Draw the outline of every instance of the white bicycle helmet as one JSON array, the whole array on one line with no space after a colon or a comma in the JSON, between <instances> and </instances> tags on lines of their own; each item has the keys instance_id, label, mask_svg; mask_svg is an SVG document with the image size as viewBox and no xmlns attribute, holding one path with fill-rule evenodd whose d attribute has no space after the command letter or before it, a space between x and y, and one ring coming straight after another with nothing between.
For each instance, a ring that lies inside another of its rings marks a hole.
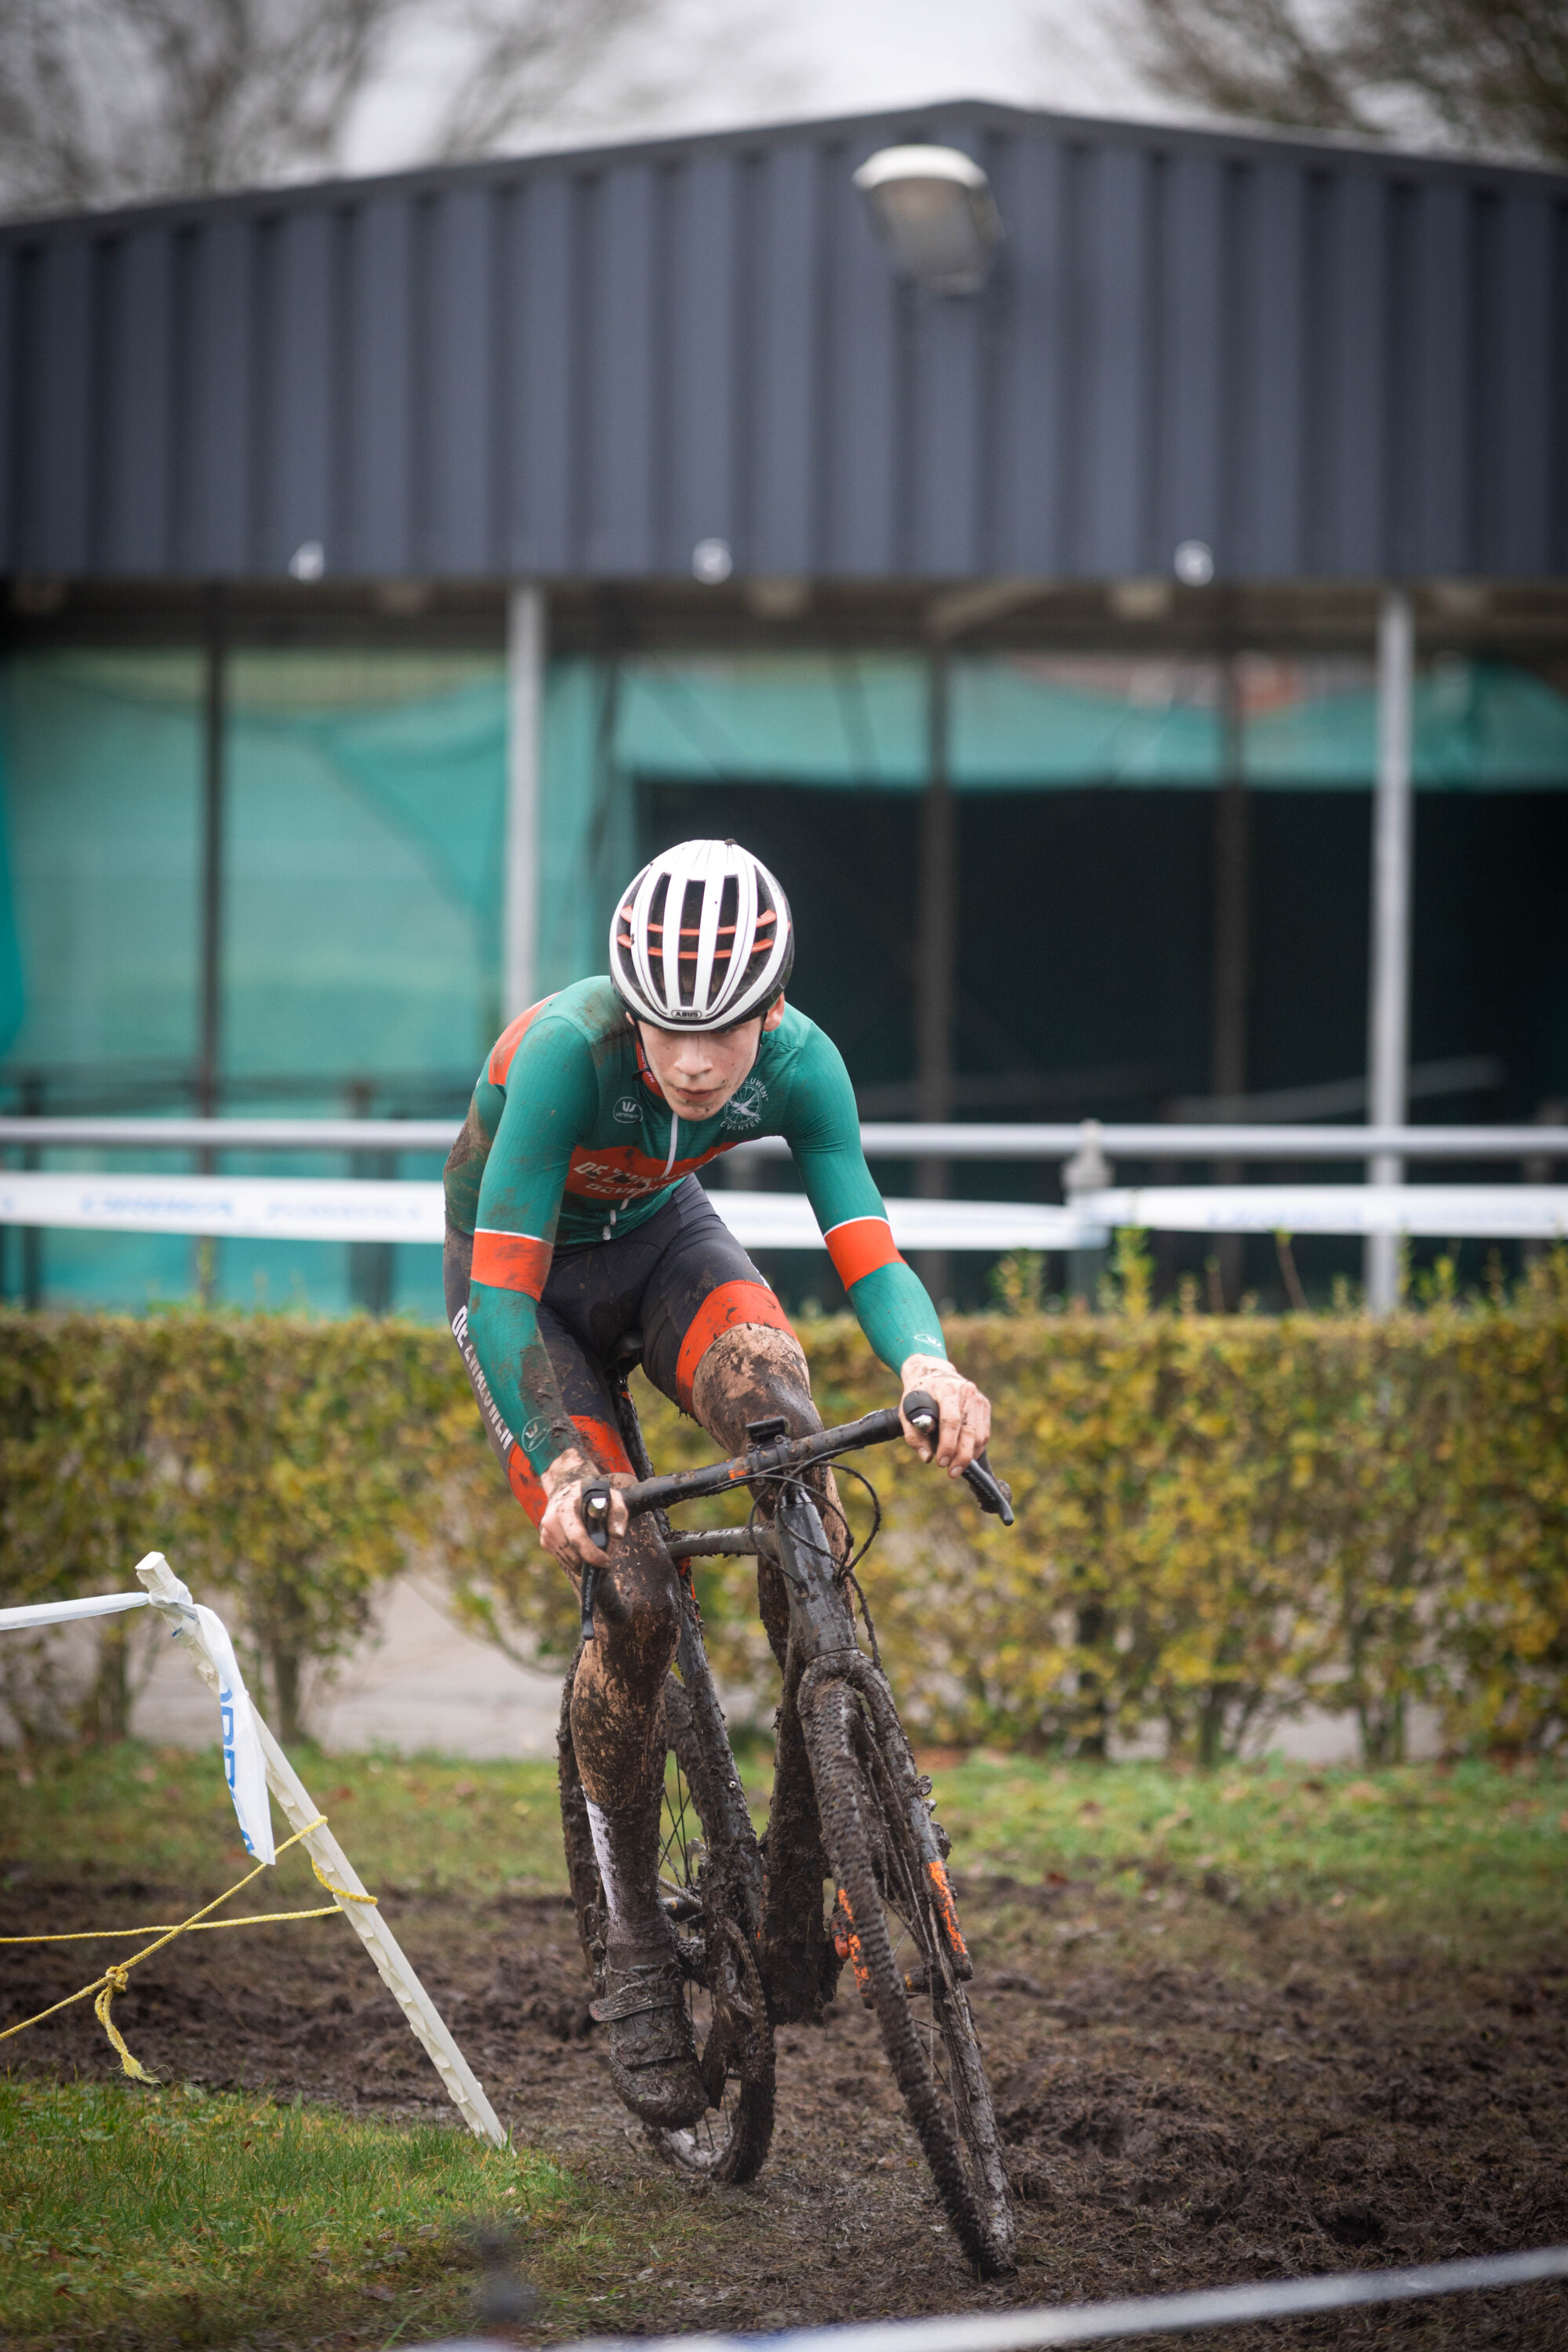
<instances>
[{"instance_id":1,"label":"white bicycle helmet","mask_svg":"<svg viewBox=\"0 0 1568 2352\"><path fill-rule=\"evenodd\" d=\"M765 1011L789 979L794 959L793 928L787 899L778 882L759 859L732 841L699 840L679 844L647 864L622 896L610 928L610 971L616 989L633 1015L669 1031L725 1029Z\"/></svg>"}]
</instances>

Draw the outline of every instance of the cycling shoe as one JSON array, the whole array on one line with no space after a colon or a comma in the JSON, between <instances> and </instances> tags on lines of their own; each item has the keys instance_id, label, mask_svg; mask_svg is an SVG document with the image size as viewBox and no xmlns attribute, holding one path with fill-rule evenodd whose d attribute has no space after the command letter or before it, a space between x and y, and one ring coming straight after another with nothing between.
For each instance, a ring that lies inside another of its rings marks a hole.
<instances>
[{"instance_id":1,"label":"cycling shoe","mask_svg":"<svg viewBox=\"0 0 1568 2352\"><path fill-rule=\"evenodd\" d=\"M682 1973L678 1963L673 1959L618 1967L612 1958L606 1969L606 1992L590 2005L590 2015L608 2027L610 2072L616 2092L634 2115L646 2124L668 2129L686 2128L699 2121L709 2104L700 2075Z\"/></svg>"}]
</instances>

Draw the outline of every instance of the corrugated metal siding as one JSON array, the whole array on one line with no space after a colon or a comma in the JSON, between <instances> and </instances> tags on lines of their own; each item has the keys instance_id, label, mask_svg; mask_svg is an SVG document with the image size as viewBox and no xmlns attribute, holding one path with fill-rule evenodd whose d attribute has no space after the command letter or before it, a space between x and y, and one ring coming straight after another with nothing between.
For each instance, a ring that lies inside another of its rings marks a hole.
<instances>
[{"instance_id":1,"label":"corrugated metal siding","mask_svg":"<svg viewBox=\"0 0 1568 2352\"><path fill-rule=\"evenodd\" d=\"M1090 579L1166 572L1180 540L1209 541L1223 577L1543 576L1568 572L1568 182L1194 133L1074 124L969 104L910 121L833 124L257 197L0 232L0 567L74 575L269 577L316 539L334 576L688 575L696 541L726 539L742 572L947 578L994 572ZM990 172L1008 233L998 270L979 297L931 300L895 277L850 183L868 152L911 131L965 146Z\"/></svg>"}]
</instances>

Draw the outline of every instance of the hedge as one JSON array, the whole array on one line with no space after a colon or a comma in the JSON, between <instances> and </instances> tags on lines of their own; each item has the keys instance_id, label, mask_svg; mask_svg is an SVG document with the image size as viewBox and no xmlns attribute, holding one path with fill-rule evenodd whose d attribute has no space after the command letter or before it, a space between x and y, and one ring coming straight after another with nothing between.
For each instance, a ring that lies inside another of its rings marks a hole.
<instances>
[{"instance_id":1,"label":"hedge","mask_svg":"<svg viewBox=\"0 0 1568 2352\"><path fill-rule=\"evenodd\" d=\"M1560 1256L1538 1267L1510 1303L1455 1303L1391 1317L1226 1317L1151 1310L1134 1256L1114 1314L974 1318L951 1327L952 1349L995 1402L994 1456L1014 1486L1017 1528L1006 1533L900 1447L859 1458L880 1493L888 1525L859 1575L906 1716L931 1739L1091 1753L1143 1735L1201 1762L1230 1756L1308 1705L1353 1712L1369 1762L1399 1756L1414 1701L1436 1706L1452 1745L1539 1750L1562 1743L1568 1717L1568 1274ZM338 1658L370 1622L378 1589L414 1557L444 1576L458 1612L516 1654L549 1663L569 1653L575 1618L565 1578L542 1553L488 1454L455 1352L443 1332L400 1322L183 1312L138 1320L0 1313L0 1591L7 1602L122 1586L137 1556L156 1547L234 1622L286 1737L299 1730L301 1666ZM742 1713L772 1707L772 1685L745 1562L709 1562L699 1583L710 1647ZM889 1400L889 1383L850 1322L803 1326L821 1411L835 1421ZM641 1386L650 1452L662 1467L711 1457L710 1441ZM86 1729L124 1727L124 1646L111 1624ZM51 1700L14 1636L0 1663L29 1729L48 1729ZM846 1480L846 1507L863 1531L868 1515Z\"/></svg>"}]
</instances>

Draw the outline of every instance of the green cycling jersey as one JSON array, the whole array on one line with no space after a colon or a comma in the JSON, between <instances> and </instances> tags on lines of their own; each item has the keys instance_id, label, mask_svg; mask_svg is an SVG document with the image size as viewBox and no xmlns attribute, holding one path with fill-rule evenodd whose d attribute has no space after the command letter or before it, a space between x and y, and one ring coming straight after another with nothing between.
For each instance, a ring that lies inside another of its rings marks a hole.
<instances>
[{"instance_id":1,"label":"green cycling jersey","mask_svg":"<svg viewBox=\"0 0 1568 2352\"><path fill-rule=\"evenodd\" d=\"M676 1117L657 1086L626 1013L607 976L575 982L518 1017L489 1055L445 1178L448 1223L474 1241L467 1328L498 1406L538 1473L558 1455L569 1428L538 1330L537 1309L556 1246L610 1242L647 1220L687 1176L721 1153L763 1136L786 1139L834 1263L869 1344L895 1372L911 1353L945 1356L939 1318L923 1286L895 1251L882 1200L866 1165L852 1087L839 1052L814 1022L788 1007L778 1028L762 1034L752 1069L716 1115L696 1124Z\"/></svg>"}]
</instances>

